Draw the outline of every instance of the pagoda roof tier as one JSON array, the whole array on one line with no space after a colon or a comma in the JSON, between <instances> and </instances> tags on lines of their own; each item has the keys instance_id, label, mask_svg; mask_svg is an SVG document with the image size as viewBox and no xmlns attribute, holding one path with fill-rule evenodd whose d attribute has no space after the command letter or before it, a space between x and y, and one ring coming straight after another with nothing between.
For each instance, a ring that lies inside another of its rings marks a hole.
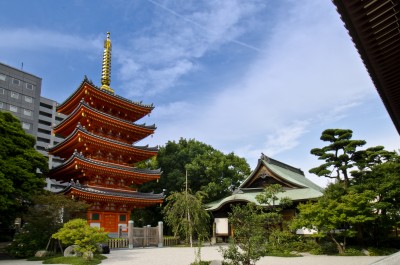
<instances>
[{"instance_id":1,"label":"pagoda roof tier","mask_svg":"<svg viewBox=\"0 0 400 265\"><path fill-rule=\"evenodd\" d=\"M76 150L83 153L85 157L91 157L100 160L108 159L114 161L118 164L120 163L131 164L146 160L156 155L158 151L158 147L136 146L111 139L91 133L84 127L78 124L74 131L70 135L57 145L49 149L49 153L51 154L65 159L70 157L74 152Z\"/></svg>"},{"instance_id":2,"label":"pagoda roof tier","mask_svg":"<svg viewBox=\"0 0 400 265\"><path fill-rule=\"evenodd\" d=\"M153 134L156 128L156 125L136 124L116 117L98 110L92 107L82 100L81 100L72 113L58 125L53 128L53 133L66 137L73 132L78 123L86 127L89 131L97 130L96 134L102 134L108 138L112 138L129 143L135 142L141 140L149 135ZM113 133L109 133L110 129Z\"/></svg>"},{"instance_id":3,"label":"pagoda roof tier","mask_svg":"<svg viewBox=\"0 0 400 265\"><path fill-rule=\"evenodd\" d=\"M90 102L95 102L96 105L103 105L107 106L112 109L115 113L119 113L126 119L131 121L135 121L151 113L154 108L153 104L149 105L142 104L141 102L135 102L122 97L112 93L106 90L101 89L97 87L90 81L89 81L85 75L85 78L75 92L62 103L59 106L58 105L56 111L68 115L73 112L76 107L79 103L82 98L85 98L85 101Z\"/></svg>"},{"instance_id":4,"label":"pagoda roof tier","mask_svg":"<svg viewBox=\"0 0 400 265\"><path fill-rule=\"evenodd\" d=\"M72 195L81 199L91 202L108 202L123 203L128 205L135 206L143 207L152 205L162 203L164 198L165 197L163 193L158 194L150 193L144 193L135 191L131 191L111 189L88 186L74 183L70 183L70 185L63 190L58 193L63 193L66 195Z\"/></svg>"},{"instance_id":5,"label":"pagoda roof tier","mask_svg":"<svg viewBox=\"0 0 400 265\"><path fill-rule=\"evenodd\" d=\"M48 177L60 181L68 181L71 179L79 179L86 180L97 175L101 176L105 176L116 179L123 179L128 183L139 185L149 181L160 179L161 169L153 170L136 168L136 167L127 166L86 158L82 153L74 152L72 156L62 164L51 169L48 174Z\"/></svg>"}]
</instances>

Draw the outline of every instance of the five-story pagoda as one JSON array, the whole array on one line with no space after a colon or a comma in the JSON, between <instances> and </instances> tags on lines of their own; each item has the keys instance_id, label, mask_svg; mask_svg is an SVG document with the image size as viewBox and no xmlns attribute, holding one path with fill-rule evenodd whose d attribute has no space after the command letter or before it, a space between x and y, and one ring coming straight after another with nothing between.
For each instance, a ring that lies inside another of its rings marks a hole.
<instances>
[{"instance_id":1,"label":"five-story pagoda","mask_svg":"<svg viewBox=\"0 0 400 265\"><path fill-rule=\"evenodd\" d=\"M148 126L135 122L152 111L153 106L134 102L116 95L110 85L111 61L111 47L110 34L108 33L105 41L101 82L102 86L98 88L90 81L86 77L76 91L61 104L57 108L57 112L67 115L66 119L53 128L53 133L65 137L64 141L49 149L49 153L65 159L63 164L49 171L49 178L71 183L62 191L65 195L81 199L89 203L91 207L87 213L87 219L91 226L103 227L107 232L117 232L120 224L126 230L131 211L135 208L141 208L163 202L163 194L143 193L137 191L137 187L142 183L159 179L161 173L160 170L149 170L136 168L134 164L157 155L158 147L138 146L133 144L154 133L155 125Z\"/></svg>"}]
</instances>

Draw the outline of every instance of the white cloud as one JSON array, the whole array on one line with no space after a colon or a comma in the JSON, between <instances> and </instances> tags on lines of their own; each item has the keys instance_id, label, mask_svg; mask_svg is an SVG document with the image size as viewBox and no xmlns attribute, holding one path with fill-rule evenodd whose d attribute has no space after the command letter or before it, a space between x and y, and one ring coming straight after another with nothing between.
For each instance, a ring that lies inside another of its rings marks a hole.
<instances>
[{"instance_id":1,"label":"white cloud","mask_svg":"<svg viewBox=\"0 0 400 265\"><path fill-rule=\"evenodd\" d=\"M154 119L171 120L176 120L179 115L184 113L188 111L187 110L191 109L191 105L187 102L180 101L178 102L171 102L166 105L160 106L154 109L153 113L153 117Z\"/></svg>"},{"instance_id":2,"label":"white cloud","mask_svg":"<svg viewBox=\"0 0 400 265\"><path fill-rule=\"evenodd\" d=\"M286 127L283 127L271 134L267 135L267 139L265 143L260 147L265 151L262 151L272 156L273 156L285 151L289 150L295 147L299 144L299 140L303 134L307 132L306 128L310 123L306 121L301 122L295 122Z\"/></svg>"},{"instance_id":3,"label":"white cloud","mask_svg":"<svg viewBox=\"0 0 400 265\"><path fill-rule=\"evenodd\" d=\"M0 48L8 48L24 50L42 50L51 49L74 50L90 51L102 49L102 46L104 37L97 36L93 37L81 37L77 35L65 34L58 32L47 30L31 28L21 28L1 29L0 27L0 35L2 36L2 40L0 43Z\"/></svg>"},{"instance_id":4,"label":"white cloud","mask_svg":"<svg viewBox=\"0 0 400 265\"><path fill-rule=\"evenodd\" d=\"M259 12L263 5L256 1L247 2L237 1L209 1L202 3L201 8L191 9L192 4L185 1L178 3L171 3L171 7L162 5L155 1L149 1L157 7L158 13L148 30L146 36L136 37L130 43L129 47L124 47L123 56L129 58L135 63L131 66L123 66L124 60L117 60L121 67L118 74L123 82L123 86L128 97L135 96L146 96L164 92L174 86L180 78L196 70L198 65L197 60L205 56L208 52L216 49L226 43L235 42L239 45L247 45L234 39L238 37L246 31L245 25L240 23L244 18Z\"/></svg>"},{"instance_id":5,"label":"white cloud","mask_svg":"<svg viewBox=\"0 0 400 265\"><path fill-rule=\"evenodd\" d=\"M325 120L339 120L344 118L350 110L363 103L363 99L374 93L368 75L362 68L361 62L348 36L338 22L338 15L331 10L332 6L310 7L303 3L291 5L293 17L288 20L286 16L282 16L272 35L265 35L265 53L260 53L258 58L247 64L246 71L239 75L231 76L229 83L207 96L205 100L194 105L185 118L178 115L180 128L179 134L184 137L199 139L228 152L233 151L250 159L258 158L261 152L274 155L294 149L308 132ZM164 132L173 131L167 128L176 128L177 123L165 123ZM321 10L318 14L310 10Z\"/></svg>"}]
</instances>

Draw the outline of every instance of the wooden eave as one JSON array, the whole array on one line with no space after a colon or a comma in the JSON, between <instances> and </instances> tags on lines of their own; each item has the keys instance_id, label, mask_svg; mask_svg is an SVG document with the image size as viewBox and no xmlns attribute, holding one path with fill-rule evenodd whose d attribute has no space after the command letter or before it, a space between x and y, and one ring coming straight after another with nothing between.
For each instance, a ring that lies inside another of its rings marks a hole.
<instances>
[{"instance_id":1,"label":"wooden eave","mask_svg":"<svg viewBox=\"0 0 400 265\"><path fill-rule=\"evenodd\" d=\"M157 147L150 148L146 146L135 146L93 134L82 127L79 124L72 133L59 144L49 150L49 154L57 156L65 159L70 157L75 151L82 152L83 154L92 153L100 150L104 153L117 153L127 159L125 163L130 164L139 162L150 158L157 155L158 149Z\"/></svg>"},{"instance_id":2,"label":"wooden eave","mask_svg":"<svg viewBox=\"0 0 400 265\"><path fill-rule=\"evenodd\" d=\"M154 108L153 105L144 105L140 103L134 102L127 99L98 88L93 84L85 78L75 92L62 103L58 106L56 110L61 113L68 115L72 112L79 103L82 98L88 98L92 97L92 100L97 100L103 102L110 105L114 109L119 109L123 112L127 113L130 118L134 121L139 119L151 113Z\"/></svg>"},{"instance_id":3,"label":"wooden eave","mask_svg":"<svg viewBox=\"0 0 400 265\"><path fill-rule=\"evenodd\" d=\"M352 1L346 0L333 0L339 14L347 29L382 100L398 132L400 133L400 76L399 72L400 66L400 0L385 0L380 1L372 0L356 0Z\"/></svg>"},{"instance_id":4,"label":"wooden eave","mask_svg":"<svg viewBox=\"0 0 400 265\"><path fill-rule=\"evenodd\" d=\"M103 127L107 127L119 132L130 135L129 139L126 140L130 142L135 142L140 140L154 133L155 129L156 129L155 125L148 126L144 125L140 125L123 120L97 110L93 108L86 103L81 101L70 115L59 124L53 128L53 133L61 136L66 137L73 132L78 123L90 129L91 123L97 123Z\"/></svg>"},{"instance_id":5,"label":"wooden eave","mask_svg":"<svg viewBox=\"0 0 400 265\"><path fill-rule=\"evenodd\" d=\"M143 196L143 193L137 192L130 192L130 195L127 191L119 192L116 190L109 190L111 191L106 193L104 189L100 190L95 188L91 188L87 186L82 187L74 185L66 188L63 192L66 195L77 197L77 198L92 202L111 202L125 204L133 206L136 205L147 206L162 203L163 201L163 195L159 194L154 194L152 197L151 194L145 194L148 196Z\"/></svg>"},{"instance_id":6,"label":"wooden eave","mask_svg":"<svg viewBox=\"0 0 400 265\"><path fill-rule=\"evenodd\" d=\"M72 179L86 178L86 175L96 175L96 174L105 176L110 175L115 175L119 178L128 181L133 181L134 183L139 185L146 182L159 179L161 174L161 170L152 170L140 169L132 167L98 161L91 159L85 158L82 154L74 153L69 159L59 166L52 169L48 172L48 177L60 181L68 181Z\"/></svg>"}]
</instances>

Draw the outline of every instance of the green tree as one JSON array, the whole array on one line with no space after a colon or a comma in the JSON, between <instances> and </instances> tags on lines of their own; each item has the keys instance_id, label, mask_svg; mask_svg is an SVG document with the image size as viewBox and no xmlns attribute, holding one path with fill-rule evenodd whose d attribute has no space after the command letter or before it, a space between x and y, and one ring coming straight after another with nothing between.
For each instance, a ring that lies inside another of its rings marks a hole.
<instances>
[{"instance_id":1,"label":"green tree","mask_svg":"<svg viewBox=\"0 0 400 265\"><path fill-rule=\"evenodd\" d=\"M204 196L203 192L199 191L194 194L189 191L177 192L173 192L166 200L167 203L163 210L164 218L165 222L171 227L175 236L182 236L186 238L186 242L192 246L192 239L194 235L201 240L208 237L209 231L209 221L210 217L208 212L205 209L202 203Z\"/></svg>"},{"instance_id":2,"label":"green tree","mask_svg":"<svg viewBox=\"0 0 400 265\"><path fill-rule=\"evenodd\" d=\"M231 194L232 190L240 185L241 181L250 174L250 168L245 159L238 157L233 153L225 154L206 144L193 139L188 140L181 138L178 142L172 141L168 141L164 146L160 147L157 157L134 165L141 168L147 168L156 169L161 168L162 172L160 180L145 183L138 189L143 192L154 192L159 193L165 191L167 195L176 192L180 192L185 189L186 179L186 172L188 172L188 183L193 194L201 190L205 195L202 202L207 203L219 199ZM155 224L163 218L161 211L161 207L153 207L142 210L135 210L132 215L134 219L135 223ZM168 233L170 228L167 224L165 229Z\"/></svg>"},{"instance_id":3,"label":"green tree","mask_svg":"<svg viewBox=\"0 0 400 265\"><path fill-rule=\"evenodd\" d=\"M374 193L374 207L377 218L373 224L363 228L364 235L367 235L369 241L378 246L382 245L389 238L392 231L396 231L400 224L400 157L397 153L385 151L383 148L375 149L376 152L371 151L365 155L367 161L359 166L360 170L352 172L355 180L353 188L358 192L370 191Z\"/></svg>"},{"instance_id":4,"label":"green tree","mask_svg":"<svg viewBox=\"0 0 400 265\"><path fill-rule=\"evenodd\" d=\"M27 212L23 215L24 225L16 234L11 244L8 248L8 252L12 255L19 258L24 258L33 256L38 250L45 249L52 235L53 234L62 227L63 223L84 214L83 212L89 205L79 201L72 200L60 194L54 194L50 192L46 192L45 194L35 196L33 199L33 204L29 207Z\"/></svg>"},{"instance_id":5,"label":"green tree","mask_svg":"<svg viewBox=\"0 0 400 265\"><path fill-rule=\"evenodd\" d=\"M283 222L282 211L283 209L292 205L292 201L290 198L286 197L279 198L278 195L284 193L285 189L281 185L277 184L272 184L265 187L262 193L258 194L256 197L257 202L262 206L262 210L264 213L265 222L264 226L267 230L269 232L278 226L282 227L282 220Z\"/></svg>"},{"instance_id":6,"label":"green tree","mask_svg":"<svg viewBox=\"0 0 400 265\"><path fill-rule=\"evenodd\" d=\"M225 197L230 194L232 189L239 186L241 181L250 174L250 169L245 159L238 157L233 153L225 154L204 143L192 139L188 140L181 138L178 142L172 141L168 141L165 146L161 147L158 153L157 160L157 164L153 161L147 162L143 165L153 168L161 168L163 172L159 182L146 183L141 187L141 191L149 191L162 192L163 188L169 193L182 191L186 183L186 170L188 173L188 179L189 185L193 193L202 190L208 195L204 199L208 202Z\"/></svg>"},{"instance_id":7,"label":"green tree","mask_svg":"<svg viewBox=\"0 0 400 265\"><path fill-rule=\"evenodd\" d=\"M42 193L45 185L44 175L48 170L48 165L47 158L40 154L34 149L35 141L34 137L25 133L21 126L20 121L11 114L6 112L0 112L0 184L0 223L3 228L9 226L14 222L15 218L25 212L29 203L35 194Z\"/></svg>"},{"instance_id":8,"label":"green tree","mask_svg":"<svg viewBox=\"0 0 400 265\"><path fill-rule=\"evenodd\" d=\"M267 238L266 231L264 228L265 221L267 217L265 215L261 210L261 208L256 206L254 203L250 203L242 205L233 205L231 214L229 212L229 221L233 228L234 235L227 249L220 248L224 259L224 264L239 265L249 265L253 264L263 256L265 252L265 238Z\"/></svg>"},{"instance_id":9,"label":"green tree","mask_svg":"<svg viewBox=\"0 0 400 265\"><path fill-rule=\"evenodd\" d=\"M339 248L337 237L345 238L357 236L358 244L372 244L379 245L390 238L390 232L399 225L400 215L399 209L400 193L400 170L399 155L395 152L385 150L383 146L377 146L364 149L358 149L367 143L363 140L352 140L352 130L328 129L322 133L321 140L328 142L330 144L322 148L314 148L310 152L326 162L318 167L313 168L309 171L318 175L336 179L338 184L329 186L324 195L316 204L308 204L299 206L301 221L309 227L315 227L319 229L319 234L324 234L328 236L337 244L339 252L343 252L345 247ZM332 233L328 231L340 231L340 233Z\"/></svg>"},{"instance_id":10,"label":"green tree","mask_svg":"<svg viewBox=\"0 0 400 265\"><path fill-rule=\"evenodd\" d=\"M232 205L232 211L229 215L229 221L233 227L234 235L228 248L221 250L224 258L227 264L238 265L245 265L254 264L259 258L265 254L268 242L265 240L271 232L281 225L283 220L281 212L285 207L289 206L293 203L289 198L278 195L285 192L284 188L278 184L273 184L265 187L261 193L256 196L256 199L259 204L250 203L243 205Z\"/></svg>"},{"instance_id":11,"label":"green tree","mask_svg":"<svg viewBox=\"0 0 400 265\"><path fill-rule=\"evenodd\" d=\"M362 140L352 140L352 130L346 129L328 129L323 131L320 140L330 143L328 145L322 148L315 148L311 150L311 154L318 156L318 160L323 160L326 162L317 167L310 169L309 172L317 175L335 179L339 182L343 183L345 187L350 187L350 169L354 167L356 162L355 160L358 156L357 148L366 144L366 141Z\"/></svg>"},{"instance_id":12,"label":"green tree","mask_svg":"<svg viewBox=\"0 0 400 265\"><path fill-rule=\"evenodd\" d=\"M309 202L298 206L299 213L291 224L293 228L302 228L315 229L318 233L314 236L327 237L334 242L340 254L344 254L346 249L347 238L357 236L357 228L362 224L371 223L378 217L374 213L374 193L370 191L366 191L359 193L352 189L346 189L339 183L334 184L330 184L325 191L323 196L316 202Z\"/></svg>"},{"instance_id":13,"label":"green tree","mask_svg":"<svg viewBox=\"0 0 400 265\"><path fill-rule=\"evenodd\" d=\"M98 244L102 243L106 241L108 237L106 232L101 228L94 227L90 227L86 220L82 219L74 219L64 224L64 226L51 237L58 239L65 245L78 245L77 251L82 253L88 251L95 252L98 248Z\"/></svg>"}]
</instances>

